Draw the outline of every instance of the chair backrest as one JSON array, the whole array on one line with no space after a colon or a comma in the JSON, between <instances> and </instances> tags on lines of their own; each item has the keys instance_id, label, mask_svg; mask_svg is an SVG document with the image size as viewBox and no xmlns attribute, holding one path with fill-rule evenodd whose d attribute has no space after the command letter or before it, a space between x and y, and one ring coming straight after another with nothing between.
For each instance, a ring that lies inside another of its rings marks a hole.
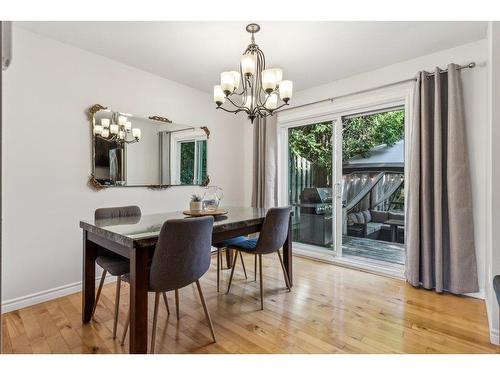
<instances>
[{"instance_id":1,"label":"chair backrest","mask_svg":"<svg viewBox=\"0 0 500 375\"><path fill-rule=\"evenodd\" d=\"M268 210L260 233L255 252L259 254L264 254L274 252L280 249L284 244L288 234L291 209L288 205L287 207L272 208Z\"/></svg>"},{"instance_id":2,"label":"chair backrest","mask_svg":"<svg viewBox=\"0 0 500 375\"><path fill-rule=\"evenodd\" d=\"M136 206L121 206L123 207L118 207L100 208L95 210L95 220L113 219L117 218L132 217L140 217L142 213L140 207Z\"/></svg>"},{"instance_id":3,"label":"chair backrest","mask_svg":"<svg viewBox=\"0 0 500 375\"><path fill-rule=\"evenodd\" d=\"M194 282L200 278L209 269L211 258L211 248L213 225L214 219L211 216L207 217L169 220L164 223L161 229L152 262L151 267L149 283L150 290L155 291L167 291L181 288Z\"/></svg>"}]
</instances>

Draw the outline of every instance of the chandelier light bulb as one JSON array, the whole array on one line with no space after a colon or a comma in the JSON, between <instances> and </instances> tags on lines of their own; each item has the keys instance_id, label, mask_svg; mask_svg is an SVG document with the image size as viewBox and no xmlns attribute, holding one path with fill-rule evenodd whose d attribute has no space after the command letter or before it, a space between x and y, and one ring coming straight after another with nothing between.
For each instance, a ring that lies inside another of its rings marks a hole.
<instances>
[{"instance_id":1,"label":"chandelier light bulb","mask_svg":"<svg viewBox=\"0 0 500 375\"><path fill-rule=\"evenodd\" d=\"M121 130L119 130L118 134L118 138L121 140L123 140L125 137L125 131Z\"/></svg>"},{"instance_id":2,"label":"chandelier light bulb","mask_svg":"<svg viewBox=\"0 0 500 375\"><path fill-rule=\"evenodd\" d=\"M279 89L280 98L286 103L287 103L292 96L293 88L293 82L289 80L284 80L280 82Z\"/></svg>"},{"instance_id":3,"label":"chandelier light bulb","mask_svg":"<svg viewBox=\"0 0 500 375\"><path fill-rule=\"evenodd\" d=\"M254 101L252 96L247 96L246 100L245 101L244 105L247 109L252 110L253 103Z\"/></svg>"},{"instance_id":4,"label":"chandelier light bulb","mask_svg":"<svg viewBox=\"0 0 500 375\"><path fill-rule=\"evenodd\" d=\"M246 75L247 76L251 76L255 75L256 69L256 57L254 54L250 53L248 54L244 54L241 59L241 68L242 74Z\"/></svg>"},{"instance_id":5,"label":"chandelier light bulb","mask_svg":"<svg viewBox=\"0 0 500 375\"><path fill-rule=\"evenodd\" d=\"M101 135L103 130L103 126L101 125L94 125L93 131L94 135Z\"/></svg>"},{"instance_id":6,"label":"chandelier light bulb","mask_svg":"<svg viewBox=\"0 0 500 375\"><path fill-rule=\"evenodd\" d=\"M240 85L241 77L240 73L237 71L232 71L229 73L233 74L234 78L234 90L236 90L238 89Z\"/></svg>"},{"instance_id":7,"label":"chandelier light bulb","mask_svg":"<svg viewBox=\"0 0 500 375\"><path fill-rule=\"evenodd\" d=\"M222 89L220 85L215 85L214 88L214 102L219 106L223 104L225 102L226 98Z\"/></svg>"},{"instance_id":8,"label":"chandelier light bulb","mask_svg":"<svg viewBox=\"0 0 500 375\"><path fill-rule=\"evenodd\" d=\"M116 124L111 124L110 127L110 133L113 134L118 134L119 128L120 127Z\"/></svg>"},{"instance_id":9,"label":"chandelier light bulb","mask_svg":"<svg viewBox=\"0 0 500 375\"><path fill-rule=\"evenodd\" d=\"M141 129L139 128L134 128L133 127L132 132L133 137L137 139L138 141L141 137Z\"/></svg>"},{"instance_id":10,"label":"chandelier light bulb","mask_svg":"<svg viewBox=\"0 0 500 375\"><path fill-rule=\"evenodd\" d=\"M103 118L102 120L101 118L101 124L103 128L109 128L110 124L110 119Z\"/></svg>"},{"instance_id":11,"label":"chandelier light bulb","mask_svg":"<svg viewBox=\"0 0 500 375\"><path fill-rule=\"evenodd\" d=\"M102 130L101 136L104 138L108 138L110 133L109 134L109 130L110 129L106 128Z\"/></svg>"},{"instance_id":12,"label":"chandelier light bulb","mask_svg":"<svg viewBox=\"0 0 500 375\"><path fill-rule=\"evenodd\" d=\"M275 90L277 85L276 75L274 69L265 69L267 70L263 70L261 75L262 77L262 87L268 94Z\"/></svg>"},{"instance_id":13,"label":"chandelier light bulb","mask_svg":"<svg viewBox=\"0 0 500 375\"><path fill-rule=\"evenodd\" d=\"M124 126L125 130L128 132L130 132L132 128L132 123L129 121L127 121Z\"/></svg>"},{"instance_id":14,"label":"chandelier light bulb","mask_svg":"<svg viewBox=\"0 0 500 375\"><path fill-rule=\"evenodd\" d=\"M277 108L278 100L278 95L275 93L271 93L266 99L265 103L265 107L270 110L273 110Z\"/></svg>"},{"instance_id":15,"label":"chandelier light bulb","mask_svg":"<svg viewBox=\"0 0 500 375\"><path fill-rule=\"evenodd\" d=\"M125 124L127 121L127 117L125 116L118 116L118 125L122 125L121 126L125 125Z\"/></svg>"},{"instance_id":16,"label":"chandelier light bulb","mask_svg":"<svg viewBox=\"0 0 500 375\"><path fill-rule=\"evenodd\" d=\"M272 71L275 76L275 78L278 85L283 79L283 70L279 68L273 68L268 70Z\"/></svg>"},{"instance_id":17,"label":"chandelier light bulb","mask_svg":"<svg viewBox=\"0 0 500 375\"><path fill-rule=\"evenodd\" d=\"M220 76L221 85L220 85L223 91L226 95L226 96L232 93L234 89L235 85L235 78L233 73L231 72L222 72Z\"/></svg>"}]
</instances>

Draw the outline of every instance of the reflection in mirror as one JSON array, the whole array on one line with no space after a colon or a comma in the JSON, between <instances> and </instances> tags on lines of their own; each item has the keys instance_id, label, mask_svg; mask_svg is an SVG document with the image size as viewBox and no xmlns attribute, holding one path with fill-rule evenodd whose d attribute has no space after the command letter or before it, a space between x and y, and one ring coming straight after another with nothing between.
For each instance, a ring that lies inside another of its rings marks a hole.
<instances>
[{"instance_id":1,"label":"reflection in mirror","mask_svg":"<svg viewBox=\"0 0 500 375\"><path fill-rule=\"evenodd\" d=\"M183 185L203 185L207 179L207 132L200 128L173 123L148 119L108 110L98 110L92 118L94 155L93 162L93 176L101 185L110 186L148 186Z\"/></svg>"}]
</instances>

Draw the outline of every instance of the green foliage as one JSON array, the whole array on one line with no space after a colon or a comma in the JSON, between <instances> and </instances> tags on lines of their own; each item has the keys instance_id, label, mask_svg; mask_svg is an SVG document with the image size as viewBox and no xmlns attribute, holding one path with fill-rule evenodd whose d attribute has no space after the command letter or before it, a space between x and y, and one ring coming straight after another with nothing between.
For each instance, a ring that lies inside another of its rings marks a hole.
<instances>
[{"instance_id":1,"label":"green foliage","mask_svg":"<svg viewBox=\"0 0 500 375\"><path fill-rule=\"evenodd\" d=\"M355 156L359 155L365 157L369 156L369 150L380 144L385 144L391 146L404 137L404 110L399 110L351 118L344 121L343 134L343 161L348 160ZM327 122L290 129L289 136L289 142L290 152L292 155L304 157L317 167L331 170L332 166L332 123Z\"/></svg>"},{"instance_id":2,"label":"green foliage","mask_svg":"<svg viewBox=\"0 0 500 375\"><path fill-rule=\"evenodd\" d=\"M195 146L195 142L181 142L180 174L180 178L181 184L193 184L194 176L194 166Z\"/></svg>"},{"instance_id":3,"label":"green foliage","mask_svg":"<svg viewBox=\"0 0 500 375\"><path fill-rule=\"evenodd\" d=\"M391 146L404 137L404 111L399 110L352 118L344 121L343 136L343 160L348 160L355 156L359 155L363 157L369 156L369 150L379 145L384 144Z\"/></svg>"}]
</instances>

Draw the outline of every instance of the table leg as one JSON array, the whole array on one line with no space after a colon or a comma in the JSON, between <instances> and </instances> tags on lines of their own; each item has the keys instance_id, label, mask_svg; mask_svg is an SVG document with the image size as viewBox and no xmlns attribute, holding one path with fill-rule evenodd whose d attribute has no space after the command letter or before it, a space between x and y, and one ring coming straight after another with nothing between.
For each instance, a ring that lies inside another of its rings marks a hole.
<instances>
[{"instance_id":1,"label":"table leg","mask_svg":"<svg viewBox=\"0 0 500 375\"><path fill-rule=\"evenodd\" d=\"M147 353L148 321L147 322L148 304L148 252L146 248L135 248L131 250L130 259L130 326L129 349L130 353L134 353L143 354Z\"/></svg>"},{"instance_id":2,"label":"table leg","mask_svg":"<svg viewBox=\"0 0 500 375\"><path fill-rule=\"evenodd\" d=\"M95 301L95 262L97 255L97 244L88 240L88 233L85 229L83 232L83 255L82 286L82 320L84 324L90 322Z\"/></svg>"},{"instance_id":3,"label":"table leg","mask_svg":"<svg viewBox=\"0 0 500 375\"><path fill-rule=\"evenodd\" d=\"M290 288L293 284L293 279L292 256L292 216L290 215L288 231L288 233L287 237L283 246L283 251L284 265L288 275L290 286Z\"/></svg>"},{"instance_id":4,"label":"table leg","mask_svg":"<svg viewBox=\"0 0 500 375\"><path fill-rule=\"evenodd\" d=\"M233 262L234 251L232 249L228 248L226 248L226 257L227 267L229 270L232 266Z\"/></svg>"}]
</instances>

